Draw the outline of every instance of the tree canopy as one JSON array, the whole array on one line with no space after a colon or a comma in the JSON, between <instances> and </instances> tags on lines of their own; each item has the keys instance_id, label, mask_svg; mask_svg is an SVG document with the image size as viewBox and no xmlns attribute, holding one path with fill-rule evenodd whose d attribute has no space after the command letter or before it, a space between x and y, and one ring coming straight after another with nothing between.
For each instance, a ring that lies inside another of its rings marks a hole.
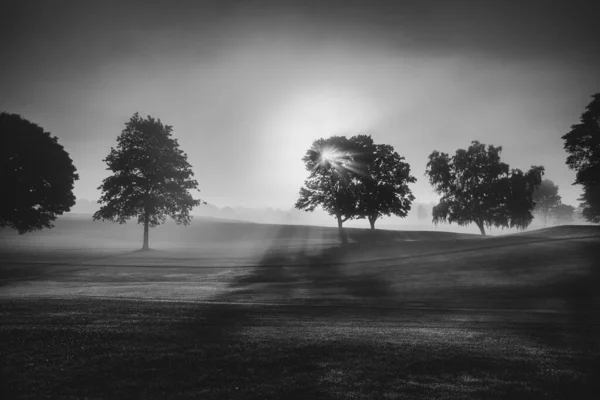
<instances>
[{"instance_id":1,"label":"tree canopy","mask_svg":"<svg viewBox=\"0 0 600 400\"><path fill-rule=\"evenodd\" d=\"M534 213L541 215L544 219L544 225L546 225L548 216L555 207L561 204L561 197L558 193L559 187L552 181L548 179L544 179L541 183L535 190L533 194L533 199L535 203Z\"/></svg>"},{"instance_id":2,"label":"tree canopy","mask_svg":"<svg viewBox=\"0 0 600 400\"><path fill-rule=\"evenodd\" d=\"M433 209L433 223L441 222L456 223L462 226L474 223L478 226L482 234L485 235L485 227L516 227L524 230L533 220L532 211L534 207L533 194L536 187L540 185L544 167L532 166L526 174L518 169L510 169L508 164L501 162L500 155L503 147L487 146L474 140L468 150L458 149L454 156L434 150L430 155L426 170L426 175L437 193L441 195L440 201Z\"/></svg>"},{"instance_id":3,"label":"tree canopy","mask_svg":"<svg viewBox=\"0 0 600 400\"><path fill-rule=\"evenodd\" d=\"M79 177L68 153L55 137L36 124L16 114L0 112L0 183L3 194L0 201L0 226L14 228L21 234L45 228L52 228L57 216L69 211L75 203L75 197L73 193L74 183Z\"/></svg>"},{"instance_id":4,"label":"tree canopy","mask_svg":"<svg viewBox=\"0 0 600 400\"><path fill-rule=\"evenodd\" d=\"M392 146L374 143L370 135L358 135L348 138L341 136L333 136L329 138L315 140L302 159L310 174L300 191L300 196L294 207L312 212L318 206L336 218L340 229L346 220L367 218L374 230L375 221L383 215L396 215L404 218L410 209L414 197L407 184L417 181L410 173L410 166L394 150Z\"/></svg>"},{"instance_id":5,"label":"tree canopy","mask_svg":"<svg viewBox=\"0 0 600 400\"><path fill-rule=\"evenodd\" d=\"M573 216L575 209L573 206L561 203L552 208L550 212L553 217L555 218L556 222L561 223L568 223L573 221Z\"/></svg>"},{"instance_id":6,"label":"tree canopy","mask_svg":"<svg viewBox=\"0 0 600 400\"><path fill-rule=\"evenodd\" d=\"M361 187L358 208L358 216L369 220L371 229L374 229L376 220L380 217L394 215L401 217L406 217L411 208L414 197L407 184L416 182L416 178L410 175L410 167L391 145L379 144L375 146L374 156L366 166L366 174L360 175Z\"/></svg>"},{"instance_id":7,"label":"tree canopy","mask_svg":"<svg viewBox=\"0 0 600 400\"><path fill-rule=\"evenodd\" d=\"M579 200L582 201L583 213L583 217L588 221L598 223L600 222L600 93L597 93L592 96L593 100L588 105L585 112L580 116L580 123L571 126L571 131L562 136L564 143L564 148L568 154L566 164L572 169L576 171L576 179L574 184L583 185L583 194Z\"/></svg>"},{"instance_id":8,"label":"tree canopy","mask_svg":"<svg viewBox=\"0 0 600 400\"><path fill-rule=\"evenodd\" d=\"M165 222L167 215L180 224L187 225L192 218L189 213L192 208L200 204L202 200L194 200L189 191L197 188L198 184L192 177L194 176L186 155L179 147L178 140L172 137L172 126L163 125L161 121L150 116L143 120L136 112L131 118L117 140L117 148L112 148L109 154L104 160L113 175L105 178L99 188L103 193L98 203L104 204L93 216L94 220L107 220L123 224L130 218L137 217L139 223L144 223L144 236L143 249L148 249L148 227L154 227Z\"/></svg>"},{"instance_id":9,"label":"tree canopy","mask_svg":"<svg viewBox=\"0 0 600 400\"><path fill-rule=\"evenodd\" d=\"M300 191L300 195L294 207L302 210L313 211L319 206L330 215L335 216L340 230L344 222L357 216L360 191L360 176L366 174L366 166L371 160L375 151L375 146L370 136L360 135L349 139L343 136L333 136L329 138L315 140L302 159L309 175Z\"/></svg>"}]
</instances>

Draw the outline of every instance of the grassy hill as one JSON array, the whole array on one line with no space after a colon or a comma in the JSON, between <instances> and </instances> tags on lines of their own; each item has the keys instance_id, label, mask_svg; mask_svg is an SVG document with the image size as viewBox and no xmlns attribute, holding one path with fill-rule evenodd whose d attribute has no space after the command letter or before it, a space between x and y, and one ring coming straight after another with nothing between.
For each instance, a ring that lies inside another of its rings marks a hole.
<instances>
[{"instance_id":1,"label":"grassy hill","mask_svg":"<svg viewBox=\"0 0 600 400\"><path fill-rule=\"evenodd\" d=\"M151 230L151 252L139 252L142 230L135 223L122 226L74 218L59 220L55 229L22 236L6 230L0 233L0 314L5 322L0 328L0 352L7 357L1 368L0 391L7 398L283 398L356 399L381 398L587 398L598 389L593 374L600 369L600 268L600 226L566 226L495 237L438 232L347 229L350 245L342 246L336 228L255 224L205 219L186 228L170 224Z\"/></svg>"},{"instance_id":2,"label":"grassy hill","mask_svg":"<svg viewBox=\"0 0 600 400\"><path fill-rule=\"evenodd\" d=\"M151 252L138 252L140 226L102 223L79 218L60 220L54 229L25 235L4 231L0 238L2 263L0 295L45 294L140 297L145 298L212 299L218 292L235 301L337 302L391 304L412 303L453 306L519 307L534 302L541 307L548 296L548 304L558 304L551 298L562 296L562 292L545 293L556 284L592 274L595 246L600 238L600 226L564 226L499 237L491 237L443 232L347 229L350 245L342 246L337 228L287 225L269 225L209 219L188 227L167 224L151 231Z\"/></svg>"}]
</instances>

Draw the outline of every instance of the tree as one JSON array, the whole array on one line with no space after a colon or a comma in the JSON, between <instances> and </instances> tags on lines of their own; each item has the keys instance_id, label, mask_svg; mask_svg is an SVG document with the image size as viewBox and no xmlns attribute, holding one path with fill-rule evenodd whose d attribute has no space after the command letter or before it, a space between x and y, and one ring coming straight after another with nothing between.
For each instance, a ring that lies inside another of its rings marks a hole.
<instances>
[{"instance_id":1,"label":"tree","mask_svg":"<svg viewBox=\"0 0 600 400\"><path fill-rule=\"evenodd\" d=\"M419 204L419 206L417 209L417 216L420 221L425 220L428 216L428 215L427 211L423 205L424 204Z\"/></svg>"},{"instance_id":2,"label":"tree","mask_svg":"<svg viewBox=\"0 0 600 400\"><path fill-rule=\"evenodd\" d=\"M546 226L548 216L554 208L561 203L561 197L558 193L559 187L552 181L545 178L533 193L533 199L535 203L534 213L541 215L544 219L544 226Z\"/></svg>"},{"instance_id":3,"label":"tree","mask_svg":"<svg viewBox=\"0 0 600 400\"><path fill-rule=\"evenodd\" d=\"M3 192L0 205L0 226L14 228L21 234L45 228L52 228L57 216L69 211L75 203L75 197L73 193L74 183L79 177L68 153L55 137L38 125L23 118L19 115L0 112L0 183Z\"/></svg>"},{"instance_id":4,"label":"tree","mask_svg":"<svg viewBox=\"0 0 600 400\"><path fill-rule=\"evenodd\" d=\"M193 207L198 205L203 201L193 199L188 190L197 189L198 183L192 179L193 175L187 156L179 147L178 140L172 137L172 126L163 125L161 121L149 116L144 120L135 112L117 140L117 148L112 148L108 156L104 159L113 175L105 178L99 188L103 193L98 203L104 204L93 216L93 220L107 220L122 224L132 217L137 217L139 223L144 223L143 249L148 250L149 228L164 223L168 215L179 224L188 225L192 218L189 213Z\"/></svg>"},{"instance_id":5,"label":"tree","mask_svg":"<svg viewBox=\"0 0 600 400\"><path fill-rule=\"evenodd\" d=\"M378 218L385 215L389 216L393 214L400 217L406 217L414 198L408 184L416 182L416 178L410 175L410 167L391 145L379 144L375 146L374 156L366 166L366 174L360 174L360 189L358 217L368 219L372 230L375 230L375 223Z\"/></svg>"},{"instance_id":6,"label":"tree","mask_svg":"<svg viewBox=\"0 0 600 400\"><path fill-rule=\"evenodd\" d=\"M558 223L569 223L573 221L573 216L575 209L573 206L561 203L556 206L552 208L551 213Z\"/></svg>"},{"instance_id":7,"label":"tree","mask_svg":"<svg viewBox=\"0 0 600 400\"><path fill-rule=\"evenodd\" d=\"M534 218L531 212L534 208L533 193L536 187L540 185L544 167L533 166L526 174L518 169L510 169L508 165L500 161L501 147L487 146L474 140L468 150L459 149L452 158L446 153L435 151L430 154L426 170L427 175L436 192L442 196L438 204L433 209L433 223L441 222L456 223L462 226L474 223L479 227L481 234L485 236L485 227L516 227L524 230Z\"/></svg>"},{"instance_id":8,"label":"tree","mask_svg":"<svg viewBox=\"0 0 600 400\"><path fill-rule=\"evenodd\" d=\"M579 200L582 201L583 212L583 216L586 220L591 222L600 223L600 93L597 93L592 96L593 100L588 105L585 112L580 116L580 123L571 126L571 131L562 136L564 143L564 149L569 153L566 162L570 169L576 170L576 179L574 184L583 185L583 194Z\"/></svg>"},{"instance_id":9,"label":"tree","mask_svg":"<svg viewBox=\"0 0 600 400\"><path fill-rule=\"evenodd\" d=\"M343 136L333 136L327 139L321 139L315 140L302 159L309 175L300 191L300 196L295 204L295 208L312 212L319 206L330 215L336 217L342 240L346 242L346 237L343 231L343 223L357 216L360 191L360 176L366 174L366 166L371 160L375 151L375 147L370 136L360 135L349 139Z\"/></svg>"}]
</instances>

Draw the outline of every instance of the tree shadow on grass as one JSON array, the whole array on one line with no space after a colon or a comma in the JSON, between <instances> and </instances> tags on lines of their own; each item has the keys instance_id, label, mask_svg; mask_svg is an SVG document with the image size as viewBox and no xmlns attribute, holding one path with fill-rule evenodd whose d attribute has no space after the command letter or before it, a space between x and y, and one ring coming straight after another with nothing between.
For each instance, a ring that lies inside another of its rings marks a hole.
<instances>
[{"instance_id":1,"label":"tree shadow on grass","mask_svg":"<svg viewBox=\"0 0 600 400\"><path fill-rule=\"evenodd\" d=\"M379 300L394 295L387 281L365 271L349 274L344 271L342 264L351 253L351 247L341 244L323 248L312 249L308 239L309 231L304 227L284 226L280 236L285 240L275 242L265 253L256 266L245 274L234 278L225 292L211 299L211 305L203 310L199 317L200 326L209 327L211 336L232 335L245 324L252 324L254 314L249 311L259 303L291 305L327 305L351 303L355 305L377 304Z\"/></svg>"},{"instance_id":2,"label":"tree shadow on grass","mask_svg":"<svg viewBox=\"0 0 600 400\"><path fill-rule=\"evenodd\" d=\"M304 241L301 246L292 249L279 245L268 250L255 268L246 275L240 277L229 285L234 290L233 296L241 296L248 301L291 302L316 304L347 303L375 304L379 301L393 296L393 292L388 281L367 270L350 270L344 267L344 262L352 260L352 254L357 254L357 249L354 245L341 244L314 250Z\"/></svg>"}]
</instances>

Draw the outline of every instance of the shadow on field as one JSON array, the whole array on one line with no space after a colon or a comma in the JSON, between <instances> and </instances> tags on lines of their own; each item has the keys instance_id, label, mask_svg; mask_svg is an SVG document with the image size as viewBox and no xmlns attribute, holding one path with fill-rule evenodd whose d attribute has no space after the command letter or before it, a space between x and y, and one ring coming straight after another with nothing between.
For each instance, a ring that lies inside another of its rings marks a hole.
<instances>
[{"instance_id":1,"label":"shadow on field","mask_svg":"<svg viewBox=\"0 0 600 400\"><path fill-rule=\"evenodd\" d=\"M224 318L221 303L241 302L295 305L322 305L335 304L346 301L352 301L356 305L376 305L380 301L394 295L388 281L368 271L362 270L350 274L342 268L342 263L352 257L353 251L349 245L339 244L323 248L312 248L308 239L309 231L305 227L285 226L281 228L280 236L286 238L295 238L276 242L268 249L255 267L247 274L238 276L229 285L231 290L212 299L215 311L203 315L204 322L210 325L213 314L220 322L230 328L230 322L245 320L243 315L235 315L230 318ZM243 314L246 307L241 306L237 309Z\"/></svg>"},{"instance_id":2,"label":"shadow on field","mask_svg":"<svg viewBox=\"0 0 600 400\"><path fill-rule=\"evenodd\" d=\"M327 305L330 296L339 302L340 297L359 298L362 305L376 304L379 299L392 294L388 282L364 271L355 275L346 275L339 265L351 252L349 246L340 244L318 249L311 248L308 239L308 231L305 227L283 226L279 236L287 239L273 244L257 264L248 274L237 277L229 285L233 290L212 298L210 302L202 306L197 318L184 324L186 330L192 329L207 340L223 340L227 338L234 339L244 327L260 325L264 322L264 315L272 312L263 313L260 305L243 303L263 303L274 304L283 303L293 306ZM335 308L327 307L323 309L309 307L300 313L329 318L337 314ZM302 297L315 299L310 302L296 301L293 294L298 291L303 291Z\"/></svg>"},{"instance_id":3,"label":"shadow on field","mask_svg":"<svg viewBox=\"0 0 600 400\"><path fill-rule=\"evenodd\" d=\"M463 272L489 269L491 274L513 276L513 281L503 285L489 285L477 283L455 284L436 267L432 281L419 287L408 287L411 297L404 297L403 289L393 286L394 280L403 279L388 271L370 271L366 262L357 268L345 268L345 264L372 241L380 241L376 236L363 235L364 240L348 245L338 244L322 248L312 248L308 239L308 231L296 226L283 226L279 235L285 239L274 244L267 250L258 264L247 274L236 277L229 285L232 290L216 297L212 309L202 317L206 324L213 326L213 317L225 324L222 330L233 329L246 319L246 311L250 306L229 307L236 310L221 311L228 307L220 303L247 302L301 306L331 306L335 309L347 305L362 307L373 307L391 304L398 313L414 310L412 301L440 310L458 308L469 308L493 321L504 310L510 310L513 320L522 320L524 325L514 333L543 345L576 348L583 353L597 350L600 333L600 276L600 248L596 242L572 243L571 251L552 245L546 254L537 253L535 248L521 246L511 252L501 253L502 258L490 259L490 253L466 253L466 258L459 257L451 259L454 265L441 263L434 258L427 262L450 269L455 268ZM548 274L547 270L568 262L576 256L581 272L573 274L570 265L564 265L565 274ZM538 317L527 320L529 312L561 311L545 314L540 325ZM410 272L419 273L413 266Z\"/></svg>"},{"instance_id":4,"label":"shadow on field","mask_svg":"<svg viewBox=\"0 0 600 400\"><path fill-rule=\"evenodd\" d=\"M351 261L360 248L357 244L338 244L321 248L312 248L308 240L307 231L299 230L295 232L298 228L293 226L286 226L281 229L281 236L296 238L294 242L282 243L273 246L266 252L257 266L248 274L240 277L230 284L235 290L234 294L248 300L257 300L261 299L271 302L292 302L311 303L326 304L333 300L337 302L359 301L361 305L373 305L393 295L389 282L364 268L352 271L342 266L344 262Z\"/></svg>"},{"instance_id":5,"label":"shadow on field","mask_svg":"<svg viewBox=\"0 0 600 400\"><path fill-rule=\"evenodd\" d=\"M598 305L599 269L593 262L598 253L597 243L584 243L576 249L590 270L546 283L531 279L530 284L485 287L478 285L454 286L439 268L458 268L460 272L482 269L520 279L531 262L531 249L509 252L494 262L488 254L465 253L464 257L418 259L418 274L431 267L438 287L422 286L422 294L435 293L441 306L462 297L475 307L498 309L509 304L515 311L506 322L482 310L474 317L486 317L479 326L476 320L460 325L471 316L458 312L436 313L408 308L340 307L340 303L354 299L354 305L374 306L397 295L390 282L399 277L378 276L363 265L358 269L342 267L368 244L368 239L346 246L331 241L322 248L304 227L283 226L257 267L233 279L228 290L207 303L80 299L41 299L0 302L0 314L9 320L0 327L0 353L8 355L0 370L0 391L4 398L221 398L234 399L449 398L588 398L594 383L590 378L597 355L583 361L571 354L573 343L568 343L567 351L557 351L557 343L565 338L565 331L581 344L580 351L594 349L593 325ZM568 311L566 317L536 316L538 322L512 318L539 301L562 301ZM559 254L550 252L533 265L542 268ZM288 303L290 307L243 304L236 302ZM315 299L311 304L297 299ZM532 341L546 346L531 346ZM328 304L332 307L309 307Z\"/></svg>"},{"instance_id":6,"label":"shadow on field","mask_svg":"<svg viewBox=\"0 0 600 400\"><path fill-rule=\"evenodd\" d=\"M339 264L347 257L348 251L344 246L323 249L317 254L309 254L303 250L291 257L275 253L266 255L259 266L249 274L241 277L232 283L231 287L237 289L235 294L242 297L246 300L257 300L262 299L274 302L284 302L295 301L295 293L308 301L321 302L326 302L330 299L339 301L350 300L360 300L362 304L373 304L393 294L389 282L365 271L349 275Z\"/></svg>"}]
</instances>

